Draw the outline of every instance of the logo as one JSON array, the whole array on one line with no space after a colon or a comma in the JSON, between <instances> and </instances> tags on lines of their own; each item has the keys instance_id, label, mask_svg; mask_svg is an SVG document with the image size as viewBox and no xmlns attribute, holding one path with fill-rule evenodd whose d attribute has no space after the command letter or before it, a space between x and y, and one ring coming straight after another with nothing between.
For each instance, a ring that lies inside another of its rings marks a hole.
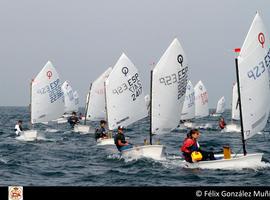
<instances>
[{"instance_id":1,"label":"logo","mask_svg":"<svg viewBox=\"0 0 270 200\"><path fill-rule=\"evenodd\" d=\"M127 67L123 67L122 69L122 73L126 76L128 74L129 70Z\"/></svg>"},{"instance_id":2,"label":"logo","mask_svg":"<svg viewBox=\"0 0 270 200\"><path fill-rule=\"evenodd\" d=\"M46 73L48 78L50 79L52 76L52 71L47 71L47 73Z\"/></svg>"},{"instance_id":3,"label":"logo","mask_svg":"<svg viewBox=\"0 0 270 200\"><path fill-rule=\"evenodd\" d=\"M182 67L183 63L183 57L180 53L180 55L178 55L177 60L181 65Z\"/></svg>"},{"instance_id":4,"label":"logo","mask_svg":"<svg viewBox=\"0 0 270 200\"><path fill-rule=\"evenodd\" d=\"M23 187L21 186L9 186L9 193L8 197L9 195L9 200L23 200Z\"/></svg>"},{"instance_id":5,"label":"logo","mask_svg":"<svg viewBox=\"0 0 270 200\"><path fill-rule=\"evenodd\" d=\"M201 84L199 87L200 90L203 90L203 88Z\"/></svg>"},{"instance_id":6,"label":"logo","mask_svg":"<svg viewBox=\"0 0 270 200\"><path fill-rule=\"evenodd\" d=\"M262 48L264 48L265 38L264 34L261 32L260 32L258 36L258 40L259 42L262 46Z\"/></svg>"}]
</instances>

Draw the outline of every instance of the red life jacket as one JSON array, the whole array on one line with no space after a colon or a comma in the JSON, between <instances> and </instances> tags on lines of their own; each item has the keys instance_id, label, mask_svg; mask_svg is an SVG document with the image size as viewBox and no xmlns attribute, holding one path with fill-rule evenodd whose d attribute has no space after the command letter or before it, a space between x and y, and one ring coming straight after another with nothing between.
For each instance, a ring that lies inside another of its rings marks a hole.
<instances>
[{"instance_id":1,"label":"red life jacket","mask_svg":"<svg viewBox=\"0 0 270 200\"><path fill-rule=\"evenodd\" d=\"M199 149L197 142L197 141L190 138L186 138L183 143L182 148L181 146L181 151L185 153L191 153L193 151L198 151Z\"/></svg>"},{"instance_id":2,"label":"red life jacket","mask_svg":"<svg viewBox=\"0 0 270 200\"><path fill-rule=\"evenodd\" d=\"M224 129L226 124L225 123L224 121L219 121L219 127L222 129Z\"/></svg>"}]
</instances>

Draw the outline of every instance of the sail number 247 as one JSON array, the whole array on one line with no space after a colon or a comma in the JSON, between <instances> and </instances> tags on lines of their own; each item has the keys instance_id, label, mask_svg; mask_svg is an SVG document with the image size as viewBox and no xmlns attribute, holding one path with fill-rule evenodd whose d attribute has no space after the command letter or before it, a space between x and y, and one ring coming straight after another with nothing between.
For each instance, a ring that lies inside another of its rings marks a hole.
<instances>
[{"instance_id":1,"label":"sail number 247","mask_svg":"<svg viewBox=\"0 0 270 200\"><path fill-rule=\"evenodd\" d=\"M269 71L270 69L269 70L270 64L270 48L269 50L266 56L265 56L263 61L259 62L259 64L247 72L247 76L250 78L253 78L255 80L261 76L267 69L267 67Z\"/></svg>"},{"instance_id":2,"label":"sail number 247","mask_svg":"<svg viewBox=\"0 0 270 200\"><path fill-rule=\"evenodd\" d=\"M138 73L137 73L131 77L131 78L127 80L127 83L123 83L112 91L114 95L115 94L120 95L122 93L127 90L131 92L131 97L134 102L142 93L142 85L140 81Z\"/></svg>"}]
</instances>

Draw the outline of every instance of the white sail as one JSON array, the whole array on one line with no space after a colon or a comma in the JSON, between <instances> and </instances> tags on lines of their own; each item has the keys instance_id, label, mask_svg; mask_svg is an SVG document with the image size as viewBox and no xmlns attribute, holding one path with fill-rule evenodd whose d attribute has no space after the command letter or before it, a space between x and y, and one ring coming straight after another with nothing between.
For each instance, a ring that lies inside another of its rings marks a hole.
<instances>
[{"instance_id":1,"label":"white sail","mask_svg":"<svg viewBox=\"0 0 270 200\"><path fill-rule=\"evenodd\" d=\"M158 134L165 133L170 131L178 126L185 97L186 88L188 75L188 60L184 51L181 45L177 39L174 39L157 64L153 70L152 77L152 96L151 103L152 109L151 108L152 125L152 134Z\"/></svg>"},{"instance_id":2,"label":"white sail","mask_svg":"<svg viewBox=\"0 0 270 200\"><path fill-rule=\"evenodd\" d=\"M137 69L127 56L123 53L115 65L105 83L107 116L108 125L110 130L116 129L119 125L127 126L147 116L147 110L145 105L144 94L144 89Z\"/></svg>"},{"instance_id":3,"label":"white sail","mask_svg":"<svg viewBox=\"0 0 270 200\"><path fill-rule=\"evenodd\" d=\"M76 113L79 109L79 96L77 91L75 91L73 92L74 102L74 111L76 111Z\"/></svg>"},{"instance_id":4,"label":"white sail","mask_svg":"<svg viewBox=\"0 0 270 200\"><path fill-rule=\"evenodd\" d=\"M182 111L181 116L181 120L186 120L193 119L195 116L195 96L194 89L193 85L190 80L188 80L187 87L186 86L185 100L184 102Z\"/></svg>"},{"instance_id":5,"label":"white sail","mask_svg":"<svg viewBox=\"0 0 270 200\"><path fill-rule=\"evenodd\" d=\"M224 96L220 98L217 104L216 113L217 114L222 114L225 110L225 97Z\"/></svg>"},{"instance_id":6,"label":"white sail","mask_svg":"<svg viewBox=\"0 0 270 200\"><path fill-rule=\"evenodd\" d=\"M240 118L239 106L238 101L238 86L236 82L233 86L232 95L232 119L237 120L241 119Z\"/></svg>"},{"instance_id":7,"label":"white sail","mask_svg":"<svg viewBox=\"0 0 270 200\"><path fill-rule=\"evenodd\" d=\"M99 76L92 84L89 94L90 94L90 99L87 101L89 102L87 108L88 106L87 115L86 113L87 120L96 121L98 121L106 118L105 101L105 91L104 84L109 75L112 70L112 69L110 66L106 71Z\"/></svg>"},{"instance_id":8,"label":"white sail","mask_svg":"<svg viewBox=\"0 0 270 200\"><path fill-rule=\"evenodd\" d=\"M267 32L263 22L259 14L257 13L253 21L245 40L238 57L239 79L242 116L244 136L245 140L251 137L260 131L262 131L266 125L269 114L269 101L270 97L269 86L269 76L267 68L270 68L270 49L269 42L269 36Z\"/></svg>"},{"instance_id":9,"label":"white sail","mask_svg":"<svg viewBox=\"0 0 270 200\"><path fill-rule=\"evenodd\" d=\"M200 118L205 117L209 115L208 99L208 95L207 90L201 80L195 85L194 89L195 95L195 116L196 118Z\"/></svg>"},{"instance_id":10,"label":"white sail","mask_svg":"<svg viewBox=\"0 0 270 200\"><path fill-rule=\"evenodd\" d=\"M71 86L68 81L65 81L62 86L62 90L64 94L65 110L66 113L70 113L74 111L77 111L77 109L75 105L75 101L72 87Z\"/></svg>"},{"instance_id":11,"label":"white sail","mask_svg":"<svg viewBox=\"0 0 270 200\"><path fill-rule=\"evenodd\" d=\"M63 93L61 90L61 85L59 76L56 70L49 60L47 63L35 78L32 82L31 93L31 123L35 123L46 122L56 119L62 115L64 111L64 106Z\"/></svg>"}]
</instances>

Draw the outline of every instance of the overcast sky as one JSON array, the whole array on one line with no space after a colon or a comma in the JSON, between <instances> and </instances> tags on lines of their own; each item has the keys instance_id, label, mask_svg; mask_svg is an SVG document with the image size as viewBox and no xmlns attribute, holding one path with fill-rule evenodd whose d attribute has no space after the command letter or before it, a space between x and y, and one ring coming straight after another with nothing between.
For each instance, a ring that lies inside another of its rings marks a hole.
<instances>
[{"instance_id":1,"label":"overcast sky","mask_svg":"<svg viewBox=\"0 0 270 200\"><path fill-rule=\"evenodd\" d=\"M35 77L49 59L54 64L62 80L68 80L72 86L80 94L80 105L84 106L85 97L90 83L96 79L104 70L116 63L122 52L126 54L138 68L142 75L144 85L148 94L149 84L150 64L158 61L173 39L177 37L182 45L188 57L190 69L190 79L194 85L201 79L208 90L209 96L209 104L211 108L215 107L219 98L224 95L226 99L226 107L230 109L232 84L235 80L234 54L233 49L241 46L257 10L259 10L269 33L270 29L270 0L106 0L42 0L0 0L0 95L0 106L27 106L29 102L29 86L31 78Z\"/></svg>"}]
</instances>

